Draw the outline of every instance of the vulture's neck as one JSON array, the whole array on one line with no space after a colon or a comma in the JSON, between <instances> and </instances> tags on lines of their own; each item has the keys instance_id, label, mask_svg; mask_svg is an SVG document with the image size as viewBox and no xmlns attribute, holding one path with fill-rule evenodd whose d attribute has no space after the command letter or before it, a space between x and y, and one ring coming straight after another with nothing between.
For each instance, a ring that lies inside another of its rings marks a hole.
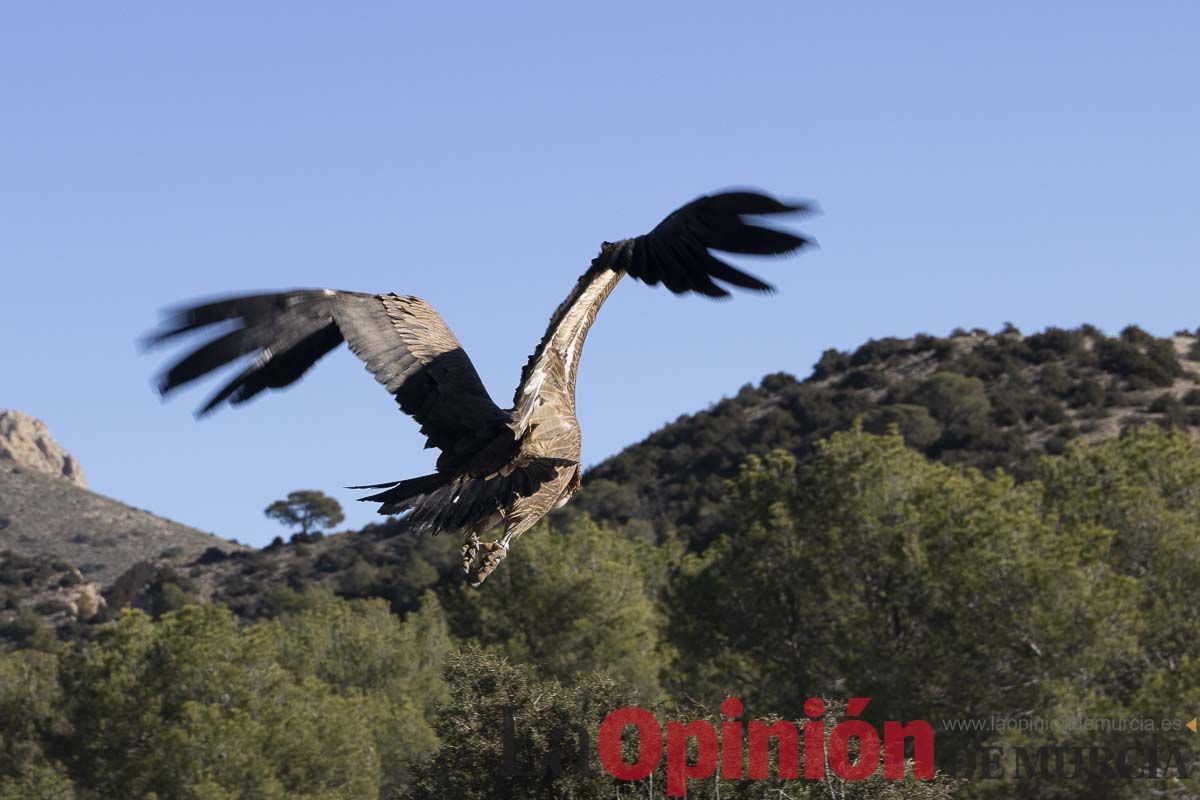
<instances>
[{"instance_id":1,"label":"vulture's neck","mask_svg":"<svg viewBox=\"0 0 1200 800\"><path fill-rule=\"evenodd\" d=\"M569 296L560 305L552 317L548 330L527 365L515 397L514 410L519 427L524 427L538 408L550 402L558 410L575 414L575 384L584 342L599 310L625 272L605 267L593 267L581 277Z\"/></svg>"}]
</instances>

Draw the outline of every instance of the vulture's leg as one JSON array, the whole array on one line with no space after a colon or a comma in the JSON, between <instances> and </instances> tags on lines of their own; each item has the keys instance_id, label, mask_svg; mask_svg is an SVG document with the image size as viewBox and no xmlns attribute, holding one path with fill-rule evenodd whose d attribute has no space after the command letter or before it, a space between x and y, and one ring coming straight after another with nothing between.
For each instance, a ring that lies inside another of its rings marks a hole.
<instances>
[{"instance_id":1,"label":"vulture's leg","mask_svg":"<svg viewBox=\"0 0 1200 800\"><path fill-rule=\"evenodd\" d=\"M486 555L474 581L472 581L472 586L478 587L499 565L506 557L511 541L519 535L519 530L509 530L501 539L493 542L481 543L480 547L485 551Z\"/></svg>"}]
</instances>

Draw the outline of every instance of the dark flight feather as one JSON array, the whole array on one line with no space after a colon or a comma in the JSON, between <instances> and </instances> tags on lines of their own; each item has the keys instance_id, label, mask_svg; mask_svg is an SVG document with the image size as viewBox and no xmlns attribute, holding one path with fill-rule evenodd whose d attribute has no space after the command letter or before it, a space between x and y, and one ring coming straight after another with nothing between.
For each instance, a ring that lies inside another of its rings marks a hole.
<instances>
[{"instance_id":1,"label":"dark flight feather","mask_svg":"<svg viewBox=\"0 0 1200 800\"><path fill-rule=\"evenodd\" d=\"M345 340L404 410L418 421L430 444L443 450L439 470L456 470L496 438L511 437L507 414L495 405L466 354L442 318L419 298L316 290L295 290L287 292L241 296L177 309L148 340L153 346L218 323L233 322L238 326L197 347L165 371L158 384L163 395L249 355L254 358L198 411L203 416L227 402L240 405L267 389L279 389L294 383L323 356Z\"/></svg>"}]
</instances>

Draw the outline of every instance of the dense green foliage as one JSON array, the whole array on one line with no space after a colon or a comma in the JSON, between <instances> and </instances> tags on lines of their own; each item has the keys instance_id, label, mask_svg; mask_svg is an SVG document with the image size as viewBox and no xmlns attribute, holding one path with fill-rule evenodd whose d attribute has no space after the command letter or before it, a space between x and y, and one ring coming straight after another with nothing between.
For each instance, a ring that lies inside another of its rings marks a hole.
<instances>
[{"instance_id":1,"label":"dense green foliage","mask_svg":"<svg viewBox=\"0 0 1200 800\"><path fill-rule=\"evenodd\" d=\"M948 468L906 448L900 435L877 437L856 429L831 437L798 478L791 455L781 452L750 461L730 487L742 521L687 566L672 588L670 637L678 653L672 689L697 694L711 702L738 691L756 707L796 714L804 698L818 692L880 698L872 710L881 719L957 720L1021 714L1040 719L1144 717L1169 720L1200 704L1200 448L1190 436L1146 426L1098 449L1077 442L1062 457L1042 461L1035 481L1017 483L1010 477ZM1137 743L1126 736L1095 732L1059 739L1062 744L1112 746ZM1062 796L1138 796L1125 787L1065 785ZM993 737L942 732L940 745L967 747Z\"/></svg>"},{"instance_id":2,"label":"dense green foliage","mask_svg":"<svg viewBox=\"0 0 1200 800\"><path fill-rule=\"evenodd\" d=\"M635 782L615 782L597 764L595 733L608 711L628 705L647 705L630 686L598 672L581 673L569 685L541 676L529 666L513 664L495 654L469 647L448 658L446 675L451 700L438 710L436 726L443 745L435 757L420 766L411 797L418 800L453 797L477 799L565 797L575 800L606 800L613 797L662 799L666 782L665 760L648 778ZM823 800L832 796L846 800L941 800L952 795L958 783L940 774L934 781L886 781L879 777L859 782L846 782L831 774L825 781L737 781L708 778L691 785L689 796L717 796L740 800ZM692 703L659 704L653 707L659 720L705 720L719 726L717 715ZM512 709L513 744L506 754L503 736L505 709ZM623 757L631 763L637 760L637 744L631 739L623 741ZM832 706L824 721L832 728L840 718Z\"/></svg>"},{"instance_id":3,"label":"dense green foliage","mask_svg":"<svg viewBox=\"0 0 1200 800\"><path fill-rule=\"evenodd\" d=\"M600 670L631 685L645 702L659 700L658 674L664 657L659 644L660 616L655 581L664 579L667 565L662 551L644 542L633 542L582 517L569 531L559 532L543 526L520 539L522 558L509 560L489 581L489 591L481 591L460 585L445 592L447 607L452 610L452 627L460 638L478 641L515 661L534 664L543 675L567 680L579 674Z\"/></svg>"},{"instance_id":4,"label":"dense green foliage","mask_svg":"<svg viewBox=\"0 0 1200 800\"><path fill-rule=\"evenodd\" d=\"M298 590L270 616L246 626L220 604L188 605L154 618L135 609L100 627L92 642L63 645L52 653L21 649L0 658L0 798L323 798L543 796L545 774L503 777L503 709L511 706L524 766L555 752L573 764L579 724L593 736L604 713L629 702L655 708L661 720L711 718L724 696L742 697L752 717L797 717L807 696L873 697L869 718L947 720L1001 716L1171 719L1200 704L1200 444L1187 434L1147 425L1099 447L1077 442L1039 463L1030 481L939 463L906 446L898 431L878 436L856 426L823 442L803 468L784 450L749 460L726 488L721 512L732 522L702 554L645 540L635 525L618 531L579 517L560 530L544 524L523 538L519 552L482 592L445 584L401 618L382 600L339 600L323 589ZM845 784L846 797L1139 797L1150 788L1175 797L1196 789L1195 781L1041 781L1020 786L1006 781ZM1030 734L938 730L938 747L991 743L1137 745L1140 733L1075 730ZM611 777L568 772L552 786L576 798L614 796ZM722 781L721 797L767 797L777 783ZM832 787L812 782L784 786L793 797L826 796ZM650 796L648 780L624 790Z\"/></svg>"},{"instance_id":5,"label":"dense green foliage","mask_svg":"<svg viewBox=\"0 0 1200 800\"><path fill-rule=\"evenodd\" d=\"M387 796L408 783L410 766L433 751L437 743L426 717L444 696L440 662L450 646L437 601L430 596L422 609L402 622L380 601L343 601L315 592L305 613L244 628L222 606L190 606L154 622L141 611L126 612L89 645L64 649L57 658L29 651L14 652L0 660L0 797L43 798L334 798Z\"/></svg>"}]
</instances>

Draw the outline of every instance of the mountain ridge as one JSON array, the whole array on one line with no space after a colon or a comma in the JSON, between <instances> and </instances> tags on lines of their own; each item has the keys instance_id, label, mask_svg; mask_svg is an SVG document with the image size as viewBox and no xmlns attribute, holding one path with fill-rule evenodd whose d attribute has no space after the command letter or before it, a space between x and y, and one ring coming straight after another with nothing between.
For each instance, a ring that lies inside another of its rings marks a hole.
<instances>
[{"instance_id":1,"label":"mountain ridge","mask_svg":"<svg viewBox=\"0 0 1200 800\"><path fill-rule=\"evenodd\" d=\"M1135 424L1149 423L1200 431L1200 340L1190 332L1157 338L1132 325L1113 338L1090 326L1024 335L1011 325L995 333L957 330L946 338L926 335L872 340L853 351L826 350L807 379L776 372L693 414L686 414L588 470L580 496L550 517L550 525L565 527L577 515L585 513L630 537L703 551L729 523L718 511L727 480L735 476L747 457L783 448L803 465L821 440L856 423L875 433L896 425L909 446L942 463L1010 472L1020 479L1030 476L1039 457L1061 453L1070 440L1104 441ZM126 604L157 613L190 601L223 601L244 619L279 613L300 604L306 587L320 585L343 597L382 597L398 612L414 609L424 591L461 582L456 538L405 536L402 524L391 519L354 532L300 535L252 550L129 507L48 476L0 466L0 550L18 565L0 572L19 582L31 575L46 585L24 599L54 612L42 615L64 635L89 615L71 610L76 584L102 587L107 612L91 615L99 622ZM90 537L82 526L90 518L72 503L91 509L93 524L110 523L111 531ZM0 617L17 615L20 597ZM14 489L25 503L11 512Z\"/></svg>"},{"instance_id":2,"label":"mountain ridge","mask_svg":"<svg viewBox=\"0 0 1200 800\"><path fill-rule=\"evenodd\" d=\"M723 521L713 515L727 479L734 476L747 455L763 455L775 447L790 451L803 463L819 440L860 420L869 431L882 432L895 423L909 445L942 462L1009 471L1026 478L1039 455L1061 453L1067 441L1079 437L1095 442L1118 435L1127 425L1151 421L1200 431L1200 339L1184 330L1169 338L1155 337L1131 325L1114 338L1089 325L1069 330L1052 327L1028 337L1009 324L999 332L955 330L948 338L927 335L871 340L854 351L827 350L804 381L786 373L774 373L699 412L682 416L587 471L584 491L572 505L602 521L623 524L645 519L658 530L673 526L699 550L715 537Z\"/></svg>"}]
</instances>

